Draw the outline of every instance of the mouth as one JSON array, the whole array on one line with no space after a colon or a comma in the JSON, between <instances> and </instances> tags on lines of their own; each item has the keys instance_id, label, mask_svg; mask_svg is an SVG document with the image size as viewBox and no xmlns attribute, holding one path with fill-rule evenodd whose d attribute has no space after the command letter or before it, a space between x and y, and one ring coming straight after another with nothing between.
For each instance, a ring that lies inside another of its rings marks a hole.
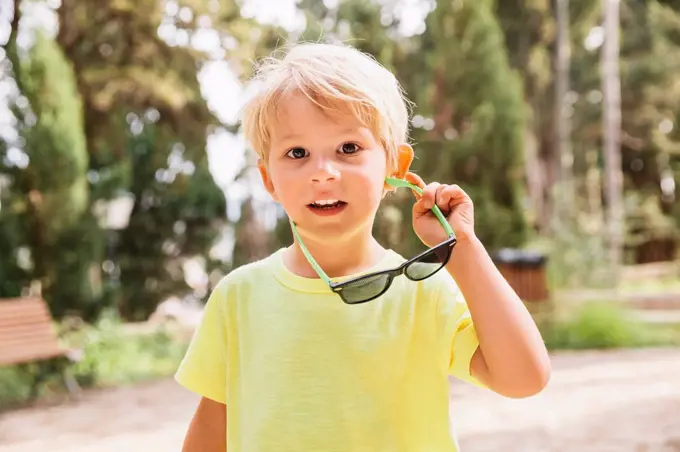
<instances>
[{"instance_id":1,"label":"mouth","mask_svg":"<svg viewBox=\"0 0 680 452\"><path fill-rule=\"evenodd\" d=\"M312 211L320 215L330 215L341 212L347 204L346 202L339 200L331 199L326 200L318 200L308 204L307 207Z\"/></svg>"},{"instance_id":2,"label":"mouth","mask_svg":"<svg viewBox=\"0 0 680 452\"><path fill-rule=\"evenodd\" d=\"M308 204L308 207L315 209L327 210L339 207L346 204L346 202L338 200L318 200Z\"/></svg>"}]
</instances>

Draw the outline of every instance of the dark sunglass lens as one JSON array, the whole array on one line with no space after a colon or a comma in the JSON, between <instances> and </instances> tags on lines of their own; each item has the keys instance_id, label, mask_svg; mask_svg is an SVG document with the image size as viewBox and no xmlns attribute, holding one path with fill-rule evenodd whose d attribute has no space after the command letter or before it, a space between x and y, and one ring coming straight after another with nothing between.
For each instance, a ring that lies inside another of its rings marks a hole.
<instances>
[{"instance_id":1,"label":"dark sunglass lens","mask_svg":"<svg viewBox=\"0 0 680 452\"><path fill-rule=\"evenodd\" d=\"M448 260L452 246L450 243L446 243L439 246L426 254L416 261L412 263L405 269L405 273L408 278L417 281L425 279L431 276L441 269Z\"/></svg>"},{"instance_id":2,"label":"dark sunglass lens","mask_svg":"<svg viewBox=\"0 0 680 452\"><path fill-rule=\"evenodd\" d=\"M353 304L360 303L373 298L385 290L390 278L386 273L381 275L377 275L358 280L342 288L341 295L343 299L346 303Z\"/></svg>"},{"instance_id":3,"label":"dark sunglass lens","mask_svg":"<svg viewBox=\"0 0 680 452\"><path fill-rule=\"evenodd\" d=\"M440 246L435 249L433 254L436 256L436 262L442 263L446 263L448 261L452 248L452 244L446 244L441 246Z\"/></svg>"}]
</instances>

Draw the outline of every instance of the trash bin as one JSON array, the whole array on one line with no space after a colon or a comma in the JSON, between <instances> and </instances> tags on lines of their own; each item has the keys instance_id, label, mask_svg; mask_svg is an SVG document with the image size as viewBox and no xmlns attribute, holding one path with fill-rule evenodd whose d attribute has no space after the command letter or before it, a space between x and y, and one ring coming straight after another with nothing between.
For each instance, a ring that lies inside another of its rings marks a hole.
<instances>
[{"instance_id":1,"label":"trash bin","mask_svg":"<svg viewBox=\"0 0 680 452\"><path fill-rule=\"evenodd\" d=\"M540 253L533 251L506 248L498 251L493 257L494 262L501 273L523 301L530 302L538 302L548 300L549 296L547 272L547 257Z\"/></svg>"}]
</instances>

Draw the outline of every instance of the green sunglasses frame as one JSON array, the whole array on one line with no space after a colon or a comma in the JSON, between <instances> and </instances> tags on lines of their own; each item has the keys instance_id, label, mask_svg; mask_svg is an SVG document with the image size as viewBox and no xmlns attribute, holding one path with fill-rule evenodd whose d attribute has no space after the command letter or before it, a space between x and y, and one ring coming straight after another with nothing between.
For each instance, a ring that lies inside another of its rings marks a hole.
<instances>
[{"instance_id":1,"label":"green sunglasses frame","mask_svg":"<svg viewBox=\"0 0 680 452\"><path fill-rule=\"evenodd\" d=\"M427 250L413 258L403 263L397 268L379 271L361 275L351 279L339 282L333 281L323 270L318 264L306 247L300 236L295 224L291 218L290 223L294 235L299 244L302 251L308 261L320 278L328 285L332 292L339 294L343 301L348 304L358 304L373 300L387 291L391 285L391 280L396 276L403 274L408 266L412 263L417 261L424 256L445 245L452 248L456 242L455 233L438 206L434 205L432 210L446 232L448 237L445 241ZM390 279L386 286L381 292L374 296L364 300L356 302L348 302L342 295L343 288L357 281L384 274L390 274ZM405 180L389 177L384 180L389 185L396 188L408 188L421 195L423 192L421 188ZM427 276L429 277L436 273L436 271Z\"/></svg>"}]
</instances>

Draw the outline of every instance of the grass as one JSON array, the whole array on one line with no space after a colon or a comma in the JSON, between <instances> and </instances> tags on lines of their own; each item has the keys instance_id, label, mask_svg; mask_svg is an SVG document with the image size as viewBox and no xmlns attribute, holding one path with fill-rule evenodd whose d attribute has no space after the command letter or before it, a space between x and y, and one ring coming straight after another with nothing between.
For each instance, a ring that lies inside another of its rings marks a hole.
<instances>
[{"instance_id":1,"label":"grass","mask_svg":"<svg viewBox=\"0 0 680 452\"><path fill-rule=\"evenodd\" d=\"M680 293L680 280L676 277L666 277L653 280L632 281L628 280L621 281L621 291L632 293L649 293L653 294L662 293Z\"/></svg>"},{"instance_id":2,"label":"grass","mask_svg":"<svg viewBox=\"0 0 680 452\"><path fill-rule=\"evenodd\" d=\"M67 336L67 342L83 349L83 358L74 368L76 379L85 386L107 386L120 385L167 376L174 373L186 350L187 344L176 340L170 332L161 327L149 334L126 334L121 324L113 317L105 317L94 327L90 327Z\"/></svg>"},{"instance_id":3,"label":"grass","mask_svg":"<svg viewBox=\"0 0 680 452\"><path fill-rule=\"evenodd\" d=\"M552 350L566 350L633 348L663 346L680 346L680 324L669 324L659 325L646 323L636 319L632 312L627 310L618 303L610 302L591 301L577 305L568 312L544 316L537 322L542 331L547 347Z\"/></svg>"}]
</instances>

